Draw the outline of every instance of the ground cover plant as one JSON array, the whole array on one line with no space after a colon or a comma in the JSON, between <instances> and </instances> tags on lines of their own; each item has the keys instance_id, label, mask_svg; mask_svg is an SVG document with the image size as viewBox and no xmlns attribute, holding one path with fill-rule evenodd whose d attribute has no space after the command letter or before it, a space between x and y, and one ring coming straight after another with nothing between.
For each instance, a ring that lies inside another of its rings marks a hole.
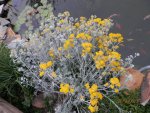
<instances>
[{"instance_id":1,"label":"ground cover plant","mask_svg":"<svg viewBox=\"0 0 150 113\"><path fill-rule=\"evenodd\" d=\"M118 94L121 89L120 85L119 77L127 73L124 69L133 67L132 61L139 54L131 55L123 60L120 53L118 51L120 45L123 41L123 36L119 33L113 33L109 32L113 25L113 21L110 19L102 19L97 17L93 15L89 18L82 17L76 18L71 17L69 12L60 13L57 16L53 15L51 5L47 4L46 0L42 0L40 4L35 4L34 9L31 7L27 7L21 16L19 21L15 28L19 30L23 23L27 29L22 35L23 39L18 39L12 43L10 56L15 64L15 66L12 70L16 72L18 76L13 80L20 86L21 90L25 85L27 88L26 92L30 91L31 86L36 91L44 92L44 95L57 97L56 103L49 105L53 108L52 112L61 113L70 113L76 111L79 113L86 112L99 112L106 111L107 105L109 106L107 112L112 112L139 111L136 103L131 107L124 105L120 104L123 99ZM30 106L30 102L28 98L24 104ZM141 112L145 112L149 110L142 107ZM34 27L32 22L35 22L36 19L37 23ZM4 85L4 78L2 83ZM32 12L28 12L29 9ZM10 79L6 80L14 81ZM31 112L30 110L25 112ZM31 94L33 97L33 92ZM5 76L1 76L2 78ZM17 103L18 101L14 102Z\"/></svg>"},{"instance_id":2,"label":"ground cover plant","mask_svg":"<svg viewBox=\"0 0 150 113\"><path fill-rule=\"evenodd\" d=\"M56 94L63 97L62 102L59 106L55 106L55 112L57 113L61 112L68 113L75 111L82 112L95 112L99 111L99 103L103 98L107 99L113 103L117 107L119 111L123 110L109 98L113 93L118 93L120 89L120 85L119 76L126 74L125 68L129 68L133 66L131 61L139 54L135 54L135 56L130 56L124 60L121 58L121 54L117 52L118 47L119 49L119 44L123 42L123 36L119 33L109 33L109 29L113 26L113 21L110 19L102 19L97 17L93 15L88 19L84 17L76 18L71 17L69 12L66 12L58 14L58 16L54 16L52 12L50 15L41 15L41 19L38 27L34 29L27 30L25 37L27 39L20 40L16 45L16 47L11 50L11 56L16 64L21 65L18 66L18 70L23 73L23 77L21 79L22 84L26 84L33 87L37 90L46 93L50 95Z\"/></svg>"}]
</instances>

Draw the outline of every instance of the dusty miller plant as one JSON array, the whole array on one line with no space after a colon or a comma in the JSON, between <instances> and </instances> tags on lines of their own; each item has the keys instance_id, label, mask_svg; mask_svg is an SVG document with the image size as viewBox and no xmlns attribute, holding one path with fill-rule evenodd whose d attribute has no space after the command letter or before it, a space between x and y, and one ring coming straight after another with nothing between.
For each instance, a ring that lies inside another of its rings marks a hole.
<instances>
[{"instance_id":1,"label":"dusty miller plant","mask_svg":"<svg viewBox=\"0 0 150 113\"><path fill-rule=\"evenodd\" d=\"M103 19L92 16L88 19L84 17L76 18L70 17L69 12L59 13L56 17L52 13L45 18L42 18L37 28L32 29L28 31L25 35L28 40L23 39L17 43L15 47L11 51L11 56L15 63L19 64L18 70L22 72L23 76L21 80L22 84L26 84L31 86L40 91L50 94L57 94L57 96L63 95L63 100L59 106L55 107L55 113L71 113L77 111L78 113L91 112L96 112L101 109L98 107L101 100L106 98L112 102L118 109L121 113L121 108L112 101L109 97L114 94L119 92L120 86L119 76L126 74L125 68L133 67L132 60L139 54L135 54L135 56L130 56L124 60L121 58L121 54L117 52L118 47L119 49L119 44L123 42L123 38L121 34L117 33L109 33L109 29L113 26L112 20L108 19Z\"/></svg>"}]
</instances>

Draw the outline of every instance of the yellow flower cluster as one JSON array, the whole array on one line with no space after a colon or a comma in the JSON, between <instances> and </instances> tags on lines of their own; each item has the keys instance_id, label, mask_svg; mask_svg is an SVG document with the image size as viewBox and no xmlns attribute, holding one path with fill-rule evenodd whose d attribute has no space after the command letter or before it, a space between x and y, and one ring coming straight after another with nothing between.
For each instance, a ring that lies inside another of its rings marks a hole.
<instances>
[{"instance_id":1,"label":"yellow flower cluster","mask_svg":"<svg viewBox=\"0 0 150 113\"><path fill-rule=\"evenodd\" d=\"M99 111L98 110L98 103L100 99L101 101L103 97L101 93L99 91L98 93L98 88L97 84L94 84L90 87L89 83L86 83L85 86L88 91L89 91L90 95L90 104L88 108L92 113L95 112Z\"/></svg>"},{"instance_id":2,"label":"yellow flower cluster","mask_svg":"<svg viewBox=\"0 0 150 113\"><path fill-rule=\"evenodd\" d=\"M74 94L72 93L74 93L74 88L70 87L70 85L68 84L61 83L60 86L60 92L65 94L70 93Z\"/></svg>"},{"instance_id":3,"label":"yellow flower cluster","mask_svg":"<svg viewBox=\"0 0 150 113\"><path fill-rule=\"evenodd\" d=\"M112 42L111 42L109 37L105 35L103 36L97 37L96 40L98 48L104 52L106 54L104 55L109 55L111 51L112 52L114 50L116 50L113 45L113 48L112 46Z\"/></svg>"},{"instance_id":4,"label":"yellow flower cluster","mask_svg":"<svg viewBox=\"0 0 150 113\"><path fill-rule=\"evenodd\" d=\"M87 19L85 17L81 16L80 18L80 22L85 21Z\"/></svg>"},{"instance_id":5,"label":"yellow flower cluster","mask_svg":"<svg viewBox=\"0 0 150 113\"><path fill-rule=\"evenodd\" d=\"M113 85L115 85L119 87L120 87L120 82L118 78L116 77L114 77L110 79L110 83Z\"/></svg>"},{"instance_id":6,"label":"yellow flower cluster","mask_svg":"<svg viewBox=\"0 0 150 113\"><path fill-rule=\"evenodd\" d=\"M105 83L104 86L107 87L109 86L111 89L114 89L114 92L118 93L120 91L118 89L121 85L119 79L116 77L114 77L110 79L110 85L109 83Z\"/></svg>"},{"instance_id":7,"label":"yellow flower cluster","mask_svg":"<svg viewBox=\"0 0 150 113\"><path fill-rule=\"evenodd\" d=\"M112 67L111 71L116 71L116 72L121 70L121 65L119 61L112 60L110 63L111 67Z\"/></svg>"},{"instance_id":8,"label":"yellow flower cluster","mask_svg":"<svg viewBox=\"0 0 150 113\"><path fill-rule=\"evenodd\" d=\"M109 44L108 46L109 39L108 36L104 36L106 35L98 37L97 36L96 40L98 44L98 46L100 49L104 49L106 46L108 49Z\"/></svg>"},{"instance_id":9,"label":"yellow flower cluster","mask_svg":"<svg viewBox=\"0 0 150 113\"><path fill-rule=\"evenodd\" d=\"M93 44L92 46L92 44L88 42L85 42L81 44L82 48L83 48L82 52L82 56L84 56L89 53L91 52Z\"/></svg>"},{"instance_id":10,"label":"yellow flower cluster","mask_svg":"<svg viewBox=\"0 0 150 113\"><path fill-rule=\"evenodd\" d=\"M74 47L74 39L75 35L74 34L70 34L68 38L64 43L63 46L64 50L67 50ZM60 52L60 48L58 48L59 50ZM61 49L62 51L62 48Z\"/></svg>"},{"instance_id":11,"label":"yellow flower cluster","mask_svg":"<svg viewBox=\"0 0 150 113\"><path fill-rule=\"evenodd\" d=\"M113 51L111 52L109 57L117 60L120 60L121 56L121 54L117 53L119 52Z\"/></svg>"},{"instance_id":12,"label":"yellow flower cluster","mask_svg":"<svg viewBox=\"0 0 150 113\"><path fill-rule=\"evenodd\" d=\"M52 49L48 51L49 57L50 55L53 59L55 57L54 52L54 50Z\"/></svg>"},{"instance_id":13,"label":"yellow flower cluster","mask_svg":"<svg viewBox=\"0 0 150 113\"><path fill-rule=\"evenodd\" d=\"M49 61L45 63L41 63L39 66L41 71L40 72L39 76L41 77L45 74L44 70L45 70L53 65L53 62L51 61Z\"/></svg>"},{"instance_id":14,"label":"yellow flower cluster","mask_svg":"<svg viewBox=\"0 0 150 113\"><path fill-rule=\"evenodd\" d=\"M40 71L39 76L41 77L46 73L44 71Z\"/></svg>"},{"instance_id":15,"label":"yellow flower cluster","mask_svg":"<svg viewBox=\"0 0 150 113\"><path fill-rule=\"evenodd\" d=\"M105 26L106 24L107 23L111 21L109 19L105 19L103 20L100 18L96 18L93 20L96 24L97 22L99 26L100 25Z\"/></svg>"},{"instance_id":16,"label":"yellow flower cluster","mask_svg":"<svg viewBox=\"0 0 150 113\"><path fill-rule=\"evenodd\" d=\"M95 61L95 64L97 69L101 69L105 67L106 64L105 63L103 60L98 60L100 61Z\"/></svg>"},{"instance_id":17,"label":"yellow flower cluster","mask_svg":"<svg viewBox=\"0 0 150 113\"><path fill-rule=\"evenodd\" d=\"M65 41L63 46L65 50L69 50L67 49L74 47L73 39L69 39Z\"/></svg>"},{"instance_id":18,"label":"yellow flower cluster","mask_svg":"<svg viewBox=\"0 0 150 113\"><path fill-rule=\"evenodd\" d=\"M80 21L75 23L74 27L75 26L77 28L79 28L81 23L81 25L84 24L88 27L92 25L94 23L96 23L100 26L104 26L108 23L112 23L110 21L110 19L106 19L102 20L101 18L96 18L92 17L88 20L84 17L80 17Z\"/></svg>"},{"instance_id":19,"label":"yellow flower cluster","mask_svg":"<svg viewBox=\"0 0 150 113\"><path fill-rule=\"evenodd\" d=\"M123 42L123 38L121 34L119 33L110 33L109 35L110 39L112 42L116 42L120 43Z\"/></svg>"},{"instance_id":20,"label":"yellow flower cluster","mask_svg":"<svg viewBox=\"0 0 150 113\"><path fill-rule=\"evenodd\" d=\"M42 63L39 65L40 69L45 70L48 68L52 66L53 62L51 61L46 62L48 63Z\"/></svg>"},{"instance_id":21,"label":"yellow flower cluster","mask_svg":"<svg viewBox=\"0 0 150 113\"><path fill-rule=\"evenodd\" d=\"M80 23L78 21L77 24L76 22L74 26L78 28L80 25Z\"/></svg>"},{"instance_id":22,"label":"yellow flower cluster","mask_svg":"<svg viewBox=\"0 0 150 113\"><path fill-rule=\"evenodd\" d=\"M90 41L92 38L89 34L82 33L78 33L80 34L77 34L76 38L79 39L80 38L81 39Z\"/></svg>"},{"instance_id":23,"label":"yellow flower cluster","mask_svg":"<svg viewBox=\"0 0 150 113\"><path fill-rule=\"evenodd\" d=\"M91 26L93 21L92 20L88 20L85 24L87 27Z\"/></svg>"},{"instance_id":24,"label":"yellow flower cluster","mask_svg":"<svg viewBox=\"0 0 150 113\"><path fill-rule=\"evenodd\" d=\"M105 22L100 19L102 18L96 18L93 20L96 24L97 23L100 25L105 25Z\"/></svg>"},{"instance_id":25,"label":"yellow flower cluster","mask_svg":"<svg viewBox=\"0 0 150 113\"><path fill-rule=\"evenodd\" d=\"M103 51L99 51L97 52L96 52L95 56L93 58L95 62L95 65L97 69L101 69L105 67L106 65L106 61L107 63L108 57L106 55L105 57Z\"/></svg>"},{"instance_id":26,"label":"yellow flower cluster","mask_svg":"<svg viewBox=\"0 0 150 113\"><path fill-rule=\"evenodd\" d=\"M59 21L60 24L64 23L64 20L62 19L60 20Z\"/></svg>"},{"instance_id":27,"label":"yellow flower cluster","mask_svg":"<svg viewBox=\"0 0 150 113\"><path fill-rule=\"evenodd\" d=\"M74 34L70 34L69 39L73 39L75 36Z\"/></svg>"}]
</instances>

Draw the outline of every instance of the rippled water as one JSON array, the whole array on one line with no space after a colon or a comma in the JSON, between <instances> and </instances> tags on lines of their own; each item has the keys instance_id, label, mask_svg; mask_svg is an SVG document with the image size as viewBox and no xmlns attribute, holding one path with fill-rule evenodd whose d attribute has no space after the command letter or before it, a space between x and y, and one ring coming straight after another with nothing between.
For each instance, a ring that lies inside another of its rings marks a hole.
<instances>
[{"instance_id":1,"label":"rippled water","mask_svg":"<svg viewBox=\"0 0 150 113\"><path fill-rule=\"evenodd\" d=\"M79 17L81 16L90 17L90 15L97 15L97 16L102 18L106 18L113 14L117 15L113 17L114 22L115 24L111 31L115 32L119 32L122 33L125 39L124 46L122 46L120 50L123 55L123 57L125 57L136 52L138 52L141 54L140 57L136 58L134 64L138 67L144 66L146 65L150 65L150 17L146 15L150 15L150 0L54 0L54 13L56 16L59 12L63 12L67 10L70 12L73 17ZM19 11L23 9L27 0L13 0L16 5L16 7Z\"/></svg>"}]
</instances>

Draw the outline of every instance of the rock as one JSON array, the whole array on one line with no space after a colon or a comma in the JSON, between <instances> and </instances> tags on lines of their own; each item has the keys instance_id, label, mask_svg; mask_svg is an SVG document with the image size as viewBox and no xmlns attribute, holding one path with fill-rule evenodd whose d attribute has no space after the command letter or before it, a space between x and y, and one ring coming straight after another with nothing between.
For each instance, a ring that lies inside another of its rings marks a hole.
<instances>
[{"instance_id":1,"label":"rock","mask_svg":"<svg viewBox=\"0 0 150 113\"><path fill-rule=\"evenodd\" d=\"M131 68L130 68L128 69L127 70L128 74L126 75L121 76L120 79L121 86L122 88L126 88L130 90L134 90L140 88L142 82L144 77L144 74L143 74L139 71L135 69Z\"/></svg>"},{"instance_id":2,"label":"rock","mask_svg":"<svg viewBox=\"0 0 150 113\"><path fill-rule=\"evenodd\" d=\"M8 27L6 25L10 23L9 21L4 18L1 18L0 16L0 40L6 39L5 38L6 31Z\"/></svg>"},{"instance_id":3,"label":"rock","mask_svg":"<svg viewBox=\"0 0 150 113\"><path fill-rule=\"evenodd\" d=\"M4 43L9 44L14 40L19 39L21 39L21 36L17 34L13 31L11 27L8 27L6 31L6 40L5 38Z\"/></svg>"},{"instance_id":4,"label":"rock","mask_svg":"<svg viewBox=\"0 0 150 113\"><path fill-rule=\"evenodd\" d=\"M1 15L4 5L4 4L0 5L0 13Z\"/></svg>"},{"instance_id":5,"label":"rock","mask_svg":"<svg viewBox=\"0 0 150 113\"><path fill-rule=\"evenodd\" d=\"M41 93L35 97L34 98L32 104L32 106L40 109L43 108L45 108L44 99L44 95Z\"/></svg>"},{"instance_id":6,"label":"rock","mask_svg":"<svg viewBox=\"0 0 150 113\"><path fill-rule=\"evenodd\" d=\"M1 98L0 99L0 113L24 113L22 112L18 109L7 102Z\"/></svg>"},{"instance_id":7,"label":"rock","mask_svg":"<svg viewBox=\"0 0 150 113\"><path fill-rule=\"evenodd\" d=\"M144 107L150 100L150 73L149 71L143 81L141 89L141 103Z\"/></svg>"}]
</instances>

